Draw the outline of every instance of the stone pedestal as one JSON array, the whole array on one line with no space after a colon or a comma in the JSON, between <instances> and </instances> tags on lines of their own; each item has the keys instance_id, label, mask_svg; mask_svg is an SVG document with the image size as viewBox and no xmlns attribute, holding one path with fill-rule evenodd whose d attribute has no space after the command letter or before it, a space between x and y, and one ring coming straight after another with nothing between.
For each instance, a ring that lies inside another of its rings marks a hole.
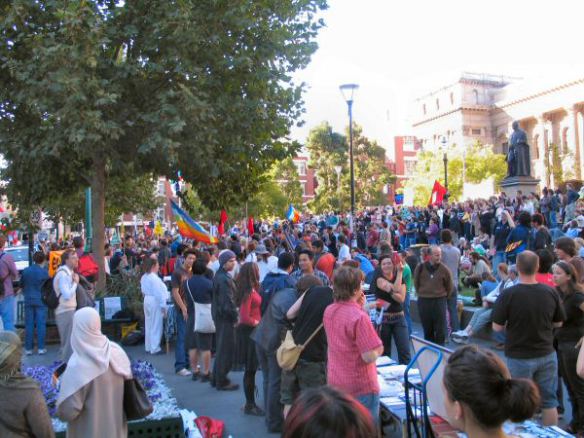
<instances>
[{"instance_id":1,"label":"stone pedestal","mask_svg":"<svg viewBox=\"0 0 584 438\"><path fill-rule=\"evenodd\" d=\"M520 191L525 195L526 195L532 192L536 193L540 192L539 186L540 180L529 176L516 176L505 178L501 183L502 190L506 193L508 197L515 197L518 191Z\"/></svg>"}]
</instances>

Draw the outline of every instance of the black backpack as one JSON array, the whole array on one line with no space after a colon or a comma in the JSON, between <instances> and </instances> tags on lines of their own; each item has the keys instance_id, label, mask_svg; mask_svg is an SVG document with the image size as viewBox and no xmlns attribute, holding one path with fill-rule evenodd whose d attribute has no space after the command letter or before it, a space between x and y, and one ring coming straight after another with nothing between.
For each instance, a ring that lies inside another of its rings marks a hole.
<instances>
[{"instance_id":1,"label":"black backpack","mask_svg":"<svg viewBox=\"0 0 584 438\"><path fill-rule=\"evenodd\" d=\"M41 287L41 297L42 301L49 309L53 310L58 307L59 303L60 293L58 296L55 290L53 284L53 278L47 278L43 283Z\"/></svg>"}]
</instances>

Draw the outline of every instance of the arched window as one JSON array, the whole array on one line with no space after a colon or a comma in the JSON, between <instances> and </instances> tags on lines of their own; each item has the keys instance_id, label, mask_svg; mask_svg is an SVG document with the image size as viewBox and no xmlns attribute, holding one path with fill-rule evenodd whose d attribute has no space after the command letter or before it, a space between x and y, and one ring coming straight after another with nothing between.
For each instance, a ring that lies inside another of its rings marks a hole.
<instances>
[{"instance_id":1,"label":"arched window","mask_svg":"<svg viewBox=\"0 0 584 438\"><path fill-rule=\"evenodd\" d=\"M474 104L477 105L479 104L479 93L477 89L474 89L473 92Z\"/></svg>"}]
</instances>

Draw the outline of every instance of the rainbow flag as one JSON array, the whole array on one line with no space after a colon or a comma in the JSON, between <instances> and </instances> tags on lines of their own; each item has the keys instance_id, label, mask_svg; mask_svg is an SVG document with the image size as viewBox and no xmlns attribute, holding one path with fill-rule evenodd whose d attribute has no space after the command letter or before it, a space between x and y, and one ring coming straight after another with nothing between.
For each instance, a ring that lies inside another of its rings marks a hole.
<instances>
[{"instance_id":1,"label":"rainbow flag","mask_svg":"<svg viewBox=\"0 0 584 438\"><path fill-rule=\"evenodd\" d=\"M294 223L295 223L299 222L301 214L298 210L297 211L291 203L288 210L286 214L286 218Z\"/></svg>"},{"instance_id":2,"label":"rainbow flag","mask_svg":"<svg viewBox=\"0 0 584 438\"><path fill-rule=\"evenodd\" d=\"M214 244L218 243L218 239L214 237L199 224L195 221L171 199L171 208L177 224L180 235L183 237L197 240L207 244Z\"/></svg>"}]
</instances>

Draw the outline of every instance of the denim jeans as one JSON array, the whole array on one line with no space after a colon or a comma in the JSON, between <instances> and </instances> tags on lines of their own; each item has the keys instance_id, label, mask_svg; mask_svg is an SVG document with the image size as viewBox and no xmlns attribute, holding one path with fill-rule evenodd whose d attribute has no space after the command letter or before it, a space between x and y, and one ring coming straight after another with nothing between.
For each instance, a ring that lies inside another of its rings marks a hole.
<instances>
[{"instance_id":1,"label":"denim jeans","mask_svg":"<svg viewBox=\"0 0 584 438\"><path fill-rule=\"evenodd\" d=\"M408 334L411 335L412 331L412 320L410 312L410 304L411 296L410 292L407 292L406 295L405 300L403 304L405 318L408 329Z\"/></svg>"},{"instance_id":2,"label":"denim jeans","mask_svg":"<svg viewBox=\"0 0 584 438\"><path fill-rule=\"evenodd\" d=\"M379 422L380 400L380 395L377 393L370 393L355 397L364 407L368 409L372 416L374 423L377 429Z\"/></svg>"},{"instance_id":3,"label":"denim jeans","mask_svg":"<svg viewBox=\"0 0 584 438\"><path fill-rule=\"evenodd\" d=\"M492 308L487 308L483 307L478 309L474 312L472 317L468 325L472 330L473 335L476 335L479 331L488 326L491 322Z\"/></svg>"},{"instance_id":4,"label":"denim jeans","mask_svg":"<svg viewBox=\"0 0 584 438\"><path fill-rule=\"evenodd\" d=\"M14 323L15 315L15 295L10 295L0 300L0 318L2 319L3 327L3 331L15 331Z\"/></svg>"},{"instance_id":5,"label":"denim jeans","mask_svg":"<svg viewBox=\"0 0 584 438\"><path fill-rule=\"evenodd\" d=\"M415 235L410 235L412 236L407 236L407 248L409 248L411 246L416 244L417 240Z\"/></svg>"},{"instance_id":6,"label":"denim jeans","mask_svg":"<svg viewBox=\"0 0 584 438\"><path fill-rule=\"evenodd\" d=\"M186 368L189 363L187 352L185 347L186 329L186 322L183 317L182 312L179 310L176 315L176 334L175 357L175 372L181 371L181 370Z\"/></svg>"},{"instance_id":7,"label":"denim jeans","mask_svg":"<svg viewBox=\"0 0 584 438\"><path fill-rule=\"evenodd\" d=\"M558 404L556 393L558 382L558 364L556 351L541 357L525 359L506 358L509 370L513 378L524 378L531 379L535 382L539 389L541 397L541 405L542 409L556 408Z\"/></svg>"},{"instance_id":8,"label":"denim jeans","mask_svg":"<svg viewBox=\"0 0 584 438\"><path fill-rule=\"evenodd\" d=\"M265 420L269 433L281 432L283 424L283 406L281 402L281 376L282 370L279 366L277 361L275 352L269 352L256 344L256 351L263 378L263 389L265 408Z\"/></svg>"},{"instance_id":9,"label":"denim jeans","mask_svg":"<svg viewBox=\"0 0 584 438\"><path fill-rule=\"evenodd\" d=\"M549 216L550 217L549 224L549 229L556 228L557 226L557 212L555 211L550 211Z\"/></svg>"},{"instance_id":10,"label":"denim jeans","mask_svg":"<svg viewBox=\"0 0 584 438\"><path fill-rule=\"evenodd\" d=\"M46 306L42 305L25 305L25 349L31 351L34 349L34 330L36 325L37 337L37 346L39 350L45 349L46 326L46 322L48 310Z\"/></svg>"},{"instance_id":11,"label":"denim jeans","mask_svg":"<svg viewBox=\"0 0 584 438\"><path fill-rule=\"evenodd\" d=\"M410 353L409 334L406 321L404 316L400 316L398 317L384 320L381 326L380 335L384 348L384 355L391 357L391 345L392 337L396 346L398 357L398 363L407 365L410 361Z\"/></svg>"},{"instance_id":12,"label":"denim jeans","mask_svg":"<svg viewBox=\"0 0 584 438\"><path fill-rule=\"evenodd\" d=\"M458 302L458 287L456 284L453 291L451 295L447 300L447 309L449 316L450 328L452 332L460 330L460 323L458 315L458 308L457 310Z\"/></svg>"},{"instance_id":13,"label":"denim jeans","mask_svg":"<svg viewBox=\"0 0 584 438\"><path fill-rule=\"evenodd\" d=\"M492 262L493 275L499 280L502 280L499 278L498 271L498 265L501 263L505 263L506 261L506 256L504 251L496 251L496 252L493 257Z\"/></svg>"}]
</instances>

